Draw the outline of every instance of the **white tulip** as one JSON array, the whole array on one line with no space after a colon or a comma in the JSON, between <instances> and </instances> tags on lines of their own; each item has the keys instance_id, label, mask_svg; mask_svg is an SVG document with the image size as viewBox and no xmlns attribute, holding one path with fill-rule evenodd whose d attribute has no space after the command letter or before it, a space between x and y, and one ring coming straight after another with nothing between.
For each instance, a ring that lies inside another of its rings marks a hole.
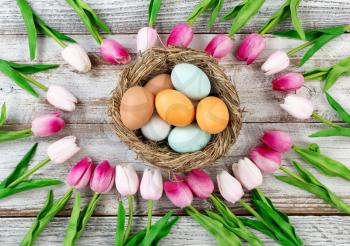
<instances>
[{"instance_id":1,"label":"white tulip","mask_svg":"<svg viewBox=\"0 0 350 246\"><path fill-rule=\"evenodd\" d=\"M77 44L71 44L69 45L63 49L61 53L64 60L75 69L79 71L80 72L87 72L91 70L91 62L88 56L86 51L80 46Z\"/></svg>"},{"instance_id":2,"label":"white tulip","mask_svg":"<svg viewBox=\"0 0 350 246\"><path fill-rule=\"evenodd\" d=\"M295 118L303 120L309 119L313 113L314 109L312 104L311 101L306 98L297 95L291 94L286 97L284 101L284 104L280 104L281 108L283 109Z\"/></svg>"}]
</instances>

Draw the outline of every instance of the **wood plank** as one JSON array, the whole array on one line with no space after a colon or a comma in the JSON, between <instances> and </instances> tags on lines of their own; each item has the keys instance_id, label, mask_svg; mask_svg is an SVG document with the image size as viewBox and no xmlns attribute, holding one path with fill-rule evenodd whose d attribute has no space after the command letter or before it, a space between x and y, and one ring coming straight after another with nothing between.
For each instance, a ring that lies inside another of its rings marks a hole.
<instances>
[{"instance_id":1,"label":"wood plank","mask_svg":"<svg viewBox=\"0 0 350 246\"><path fill-rule=\"evenodd\" d=\"M34 177L52 177L64 179L72 164L79 160L83 155L90 155L97 162L107 159L113 164L131 163L140 173L144 168L143 162L136 158L135 154L116 138L109 125L103 124L75 124L68 126L59 136L64 136L69 134L77 136L79 143L82 147L82 151L66 164L58 165L49 164L38 172ZM347 138L332 138L308 139L308 135L319 128L320 124L300 124L296 123L284 124L271 124L267 123L261 124L248 123L243 125L243 129L237 142L224 157L220 158L217 163L208 169L213 178L221 168L231 170L231 165L249 153L249 149L258 144L258 139L264 129L271 129L288 131L292 134L295 144L304 146L312 140L320 145L322 152L350 166L348 153L350 148L350 144ZM339 214L336 210L325 204L319 199L301 190L280 182L270 175L265 175L262 188L279 209L290 214ZM33 192L26 192L0 201L0 216L34 216L40 208L46 195L47 190L37 190L33 200ZM0 180L6 177L11 170L33 143L33 139L28 139L5 143L0 145ZM348 182L339 178L332 178L326 177L312 170L314 174L332 190L350 204L350 195L347 189ZM117 203L117 193L114 188L111 194L105 195L97 208L96 215L114 215ZM33 160L33 165L46 157L46 149L49 143L57 138L53 137L46 140L37 139L40 143L37 153ZM164 196L157 206L156 214L163 214L174 208L177 214L184 214L181 210L175 208ZM147 211L147 203L138 197L136 211L137 215L145 215ZM299 159L294 153L288 153L283 156L283 165L290 166L291 159ZM194 204L201 209L210 208L210 203L195 199ZM61 196L67 191L65 185L55 188L56 197ZM84 190L82 194L83 201L87 201L92 195L90 191ZM247 213L237 205L231 205L235 212L242 214ZM168 173L164 173L165 180L172 176ZM66 215L70 212L66 209L61 214ZM70 202L68 208L72 207Z\"/></svg>"},{"instance_id":2,"label":"wood plank","mask_svg":"<svg viewBox=\"0 0 350 246\"><path fill-rule=\"evenodd\" d=\"M61 84L76 94L80 101L75 112L71 114L64 114L69 123L105 123L109 121L106 116L106 107L110 92L116 85L117 78L123 66L115 66L104 63L99 57L97 48L90 37L85 35L76 35L75 37L90 52L94 67L90 73L82 74L73 71L68 65L64 64L58 69L34 75L33 77L45 84ZM276 49L288 50L298 45L301 41L283 39L269 36L267 48L255 64L248 66L230 56L221 62L222 66L234 82L239 92L242 106L245 110L244 117L244 122L291 122L295 121L280 109L279 105L283 100L284 94L271 91L271 77L266 77L259 69L263 61ZM4 75L0 74L0 100L7 102L9 110L9 124L29 123L34 116L46 111L55 110L42 99L36 99L20 89ZM344 35L329 44L315 55L304 67L297 70L302 71L316 67L330 65L347 55L344 51L350 46L350 35ZM2 58L14 60L20 62L28 62L26 36L1 36L0 45L3 49ZM334 112L328 105L321 92L322 81L308 81L299 93L306 95L312 100L316 108L321 114L334 120L339 120ZM40 46L38 62L63 64L59 49L50 39L39 39ZM330 91L333 96L343 104L345 108L350 108L350 101L346 98L349 90L347 81L349 77L342 77ZM135 35L123 35L117 37L134 55L135 51ZM197 35L193 43L193 48L203 49L204 45L214 35ZM291 71L295 70L295 66L300 58L300 54L292 58ZM237 44L243 36L240 34Z\"/></svg>"},{"instance_id":3,"label":"wood plank","mask_svg":"<svg viewBox=\"0 0 350 246\"><path fill-rule=\"evenodd\" d=\"M102 5L99 1L87 0L87 2L107 24L111 29L113 33L135 33L143 26L147 26L147 19L148 1L105 0ZM310 0L301 2L298 12L305 28L310 28L330 26L350 23L350 3L345 0ZM73 10L63 1L29 0L34 10L51 26L65 33L86 33L86 30ZM168 33L172 28L176 24L184 21L195 6L200 1L164 0L156 25L157 30L161 33ZM25 34L22 18L14 1L8 0L2 0L2 9L0 13L0 34ZM195 33L218 33L227 32L231 25L230 21L221 21L221 17L232 7L241 2L237 0L226 0L218 22L211 30L207 26L208 14L202 15L194 26ZM267 20L284 2L284 0L273 1L269 0L263 6L261 10L241 32L246 33L257 31ZM278 30L291 28L290 20L285 20ZM322 15L327 12L327 19Z\"/></svg>"},{"instance_id":4,"label":"wood plank","mask_svg":"<svg viewBox=\"0 0 350 246\"><path fill-rule=\"evenodd\" d=\"M302 216L291 216L291 221L295 226L298 234L304 241L305 245L338 245L349 245L350 227L350 217L330 216ZM209 234L205 230L189 217L182 217L174 227L169 236L162 240L160 245L180 245L197 246L215 245L215 239ZM97 245L110 245L114 242L116 218L112 217L92 217L89 222L85 232L78 241L78 245L91 245L92 240ZM3 226L0 227L1 242L6 246L18 245L20 241L32 223L33 218L1 218L0 221ZM68 218L55 218L42 233L36 242L37 245L62 245L68 220ZM135 218L133 230L138 230L145 227L147 218L141 217ZM269 245L273 246L278 245L273 240L258 232L255 233L264 241L265 245Z\"/></svg>"}]
</instances>

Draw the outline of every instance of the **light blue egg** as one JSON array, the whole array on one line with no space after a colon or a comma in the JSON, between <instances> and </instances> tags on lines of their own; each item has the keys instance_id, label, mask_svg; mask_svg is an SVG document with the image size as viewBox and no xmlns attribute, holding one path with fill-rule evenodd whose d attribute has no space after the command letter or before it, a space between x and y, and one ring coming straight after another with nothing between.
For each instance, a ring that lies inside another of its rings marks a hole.
<instances>
[{"instance_id":1,"label":"light blue egg","mask_svg":"<svg viewBox=\"0 0 350 246\"><path fill-rule=\"evenodd\" d=\"M188 97L195 100L199 100L209 95L211 89L211 85L208 77L201 69L194 65L186 63L182 63L176 65L172 71L171 76L171 80L173 85L176 89L184 94Z\"/></svg>"},{"instance_id":2,"label":"light blue egg","mask_svg":"<svg viewBox=\"0 0 350 246\"><path fill-rule=\"evenodd\" d=\"M175 151L179 153L188 153L198 151L202 149L207 145L211 138L210 134L203 131L195 124L192 124L185 127L176 127L172 129L168 137L168 143L171 148Z\"/></svg>"}]
</instances>

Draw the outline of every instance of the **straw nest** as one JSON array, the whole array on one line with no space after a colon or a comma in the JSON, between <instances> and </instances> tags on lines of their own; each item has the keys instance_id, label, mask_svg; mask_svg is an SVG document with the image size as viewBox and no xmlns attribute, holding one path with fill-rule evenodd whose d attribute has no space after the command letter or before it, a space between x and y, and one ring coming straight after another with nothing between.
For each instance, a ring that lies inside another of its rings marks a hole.
<instances>
[{"instance_id":1,"label":"straw nest","mask_svg":"<svg viewBox=\"0 0 350 246\"><path fill-rule=\"evenodd\" d=\"M142 159L152 166L155 166L165 171L174 172L186 172L198 168L202 168L214 163L219 158L227 152L231 145L235 143L240 131L242 123L242 117L238 93L230 79L224 72L215 59L211 58L205 53L197 50L181 48L154 48L145 52L132 63L125 67L121 74L116 87L112 92L112 96L109 105L108 111L113 123L113 128L120 140L126 144ZM211 81L212 88L211 95L215 95L222 99L226 104L229 110L229 122L227 128L222 132L213 136L212 140L203 150L192 153L181 154L177 153L170 149L166 142L155 143L144 138L139 130L134 131L127 128L122 123L119 110L122 97L125 91L129 88L137 85L142 86L150 79L159 74L164 73L170 73L174 66L179 63L189 63L197 66L205 72Z\"/></svg>"}]
</instances>

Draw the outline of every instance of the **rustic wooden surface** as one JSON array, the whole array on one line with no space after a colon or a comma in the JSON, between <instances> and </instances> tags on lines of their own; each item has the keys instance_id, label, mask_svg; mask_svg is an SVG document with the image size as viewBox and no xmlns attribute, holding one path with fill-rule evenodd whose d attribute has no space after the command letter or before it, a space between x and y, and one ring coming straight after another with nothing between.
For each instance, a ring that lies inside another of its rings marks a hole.
<instances>
[{"instance_id":1,"label":"rustic wooden surface","mask_svg":"<svg viewBox=\"0 0 350 246\"><path fill-rule=\"evenodd\" d=\"M35 141L40 142L33 164L45 157L45 150L48 144L65 135L76 135L83 150L77 157L62 165L48 165L37 173L34 177L47 177L64 178L71 165L85 154L91 155L96 162L107 159L113 164L132 163L141 174L144 167L143 162L137 159L135 154L115 137L106 114L106 106L110 92L116 85L118 75L123 67L106 64L99 56L98 49L93 40L86 32L75 13L62 1L31 0L30 2L37 13L53 27L70 35L88 50L93 63L93 70L86 74L79 74L63 62L60 53L60 48L48 38L39 38L37 62L63 64L57 69L32 76L46 84L61 84L78 96L80 101L74 113L63 113L68 125L59 136L46 139L28 139L0 144L0 181L8 174L16 163ZM321 147L323 152L349 165L350 143L348 138L329 138L311 139L306 136L321 128L321 124L311 121L303 122L292 119L278 107L285 95L271 91L271 77L265 77L259 69L266 57L276 49L288 50L298 45L300 41L283 39L268 35L267 48L253 65L247 66L231 56L224 59L221 63L227 73L233 80L239 92L242 104L245 109L243 128L237 143L230 151L208 170L213 177L220 168L230 169L230 165L247 154L250 148L257 144L257 139L265 129L275 129L289 131L297 144L304 145L310 142L317 142ZM341 214L310 194L277 181L271 175L266 175L262 188L278 208L289 214L299 233L307 245L350 245L350 217ZM98 1L87 1L112 29L113 36L126 46L135 57L135 34L140 27L146 25L147 1L132 1L112 0ZM46 195L47 190L37 190L33 192L26 192L0 201L0 245L17 245L42 205ZM35 99L21 90L6 77L0 74L0 102L6 102L8 107L8 119L5 129L22 129L30 126L31 119L43 112L54 109L42 99ZM0 36L1 58L21 62L28 62L28 51L26 35L21 16L13 0L0 0ZM305 28L323 27L350 23L350 2L346 0L303 0L299 11ZM100 245L111 245L114 237L117 192L113 190L109 195L104 196L79 243L81 245L91 245L91 240ZM161 243L165 245L212 245L216 242L199 226L163 197L157 205L154 214L160 216L172 208L182 218L170 236ZM331 42L300 69L294 67L300 59L300 53L293 57L290 70L302 71L316 67L334 64L338 60L350 54L350 35L347 34ZM159 33L168 33L175 24L182 21L198 1L165 0L156 27ZM67 206L42 234L37 245L61 245L72 203ZM311 81L300 91L312 100L317 111L323 115L336 121L340 121L328 105L321 92L322 83L318 81ZM206 27L206 18L202 17L194 27L195 31L200 34L195 36L192 47L202 49L213 34L227 31L230 25L226 22L217 23L211 30ZM284 1L267 0L260 13L235 38L237 44L248 33L257 30L262 24ZM349 183L337 178L327 178L312 170L315 174L346 202L350 203ZM350 109L348 77L342 77L330 91L333 96L343 104L345 108ZM136 202L136 216L135 223L139 227L144 226L147 205L139 196ZM298 158L292 153L284 155L283 164L290 167L290 160ZM211 208L209 203L197 200L193 204L200 209ZM56 197L63 195L67 187L55 187L54 193ZM239 1L226 0L224 7L224 12ZM232 205L232 210L238 214L247 215L238 205ZM87 202L92 193L86 190L82 192L83 202ZM278 29L289 28L291 24L287 21ZM267 245L274 245L270 239L262 236ZM166 35L160 35L164 41ZM249 193L245 196L249 201Z\"/></svg>"}]
</instances>

